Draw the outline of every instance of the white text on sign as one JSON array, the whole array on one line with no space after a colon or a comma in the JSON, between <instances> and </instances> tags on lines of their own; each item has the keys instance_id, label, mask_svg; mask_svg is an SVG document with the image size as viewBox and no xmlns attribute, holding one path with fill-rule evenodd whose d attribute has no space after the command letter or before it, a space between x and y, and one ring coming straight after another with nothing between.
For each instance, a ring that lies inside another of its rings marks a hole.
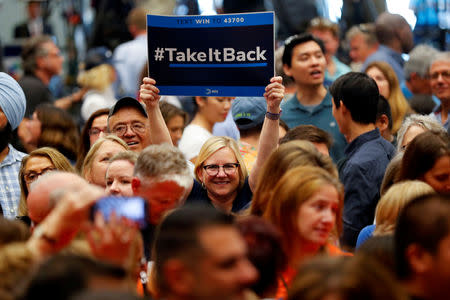
<instances>
[{"instance_id":1,"label":"white text on sign","mask_svg":"<svg viewBox=\"0 0 450 300\"><path fill-rule=\"evenodd\" d=\"M267 50L262 50L258 45L255 50L243 51L237 51L233 48L223 48L222 50L209 48L207 52L201 51L191 51L191 48L187 48L184 52L176 48L162 48L158 47L154 52L155 61L163 61L166 57L166 53L169 62L230 62L265 61L267 60L265 56Z\"/></svg>"}]
</instances>

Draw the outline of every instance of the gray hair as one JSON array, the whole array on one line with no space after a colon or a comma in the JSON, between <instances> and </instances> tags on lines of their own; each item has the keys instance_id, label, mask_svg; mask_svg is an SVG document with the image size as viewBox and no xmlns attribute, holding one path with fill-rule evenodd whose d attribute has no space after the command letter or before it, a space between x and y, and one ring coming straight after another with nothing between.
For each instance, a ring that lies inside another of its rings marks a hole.
<instances>
[{"instance_id":1,"label":"gray hair","mask_svg":"<svg viewBox=\"0 0 450 300\"><path fill-rule=\"evenodd\" d=\"M38 57L44 57L48 55L48 51L43 45L47 43L54 43L50 36L43 35L45 36L39 36L33 37L28 39L23 46L23 49L21 53L22 64L22 68L26 74L33 74L37 67L36 61Z\"/></svg>"},{"instance_id":2,"label":"gray hair","mask_svg":"<svg viewBox=\"0 0 450 300\"><path fill-rule=\"evenodd\" d=\"M439 61L443 61L450 62L450 51L441 51L443 52L438 52L434 57L431 62L430 66L435 62Z\"/></svg>"},{"instance_id":3,"label":"gray hair","mask_svg":"<svg viewBox=\"0 0 450 300\"><path fill-rule=\"evenodd\" d=\"M151 145L145 148L140 154L135 165L134 174L137 177L148 180L149 179L156 182L160 182L169 180L174 181L180 186L186 188L192 184L193 178L187 162L183 154L177 147L165 143L160 145Z\"/></svg>"},{"instance_id":4,"label":"gray hair","mask_svg":"<svg viewBox=\"0 0 450 300\"><path fill-rule=\"evenodd\" d=\"M378 43L378 41L375 32L375 25L372 23L364 23L366 24L361 24L352 26L347 32L346 35L346 41L349 43L355 36L359 35L363 35L366 43L371 46L372 46Z\"/></svg>"},{"instance_id":5,"label":"gray hair","mask_svg":"<svg viewBox=\"0 0 450 300\"><path fill-rule=\"evenodd\" d=\"M426 115L412 114L405 119L402 124L398 131L397 136L397 152L402 151L401 147L404 137L404 136L408 129L412 126L418 126L423 128L427 130L440 131L445 132L445 130L441 124L437 120L431 116Z\"/></svg>"},{"instance_id":6,"label":"gray hair","mask_svg":"<svg viewBox=\"0 0 450 300\"><path fill-rule=\"evenodd\" d=\"M438 50L428 45L420 44L413 48L413 49L409 54L409 60L405 62L404 67L404 72L406 80L410 79L412 73L416 73L422 78L427 77L432 61L439 52Z\"/></svg>"}]
</instances>

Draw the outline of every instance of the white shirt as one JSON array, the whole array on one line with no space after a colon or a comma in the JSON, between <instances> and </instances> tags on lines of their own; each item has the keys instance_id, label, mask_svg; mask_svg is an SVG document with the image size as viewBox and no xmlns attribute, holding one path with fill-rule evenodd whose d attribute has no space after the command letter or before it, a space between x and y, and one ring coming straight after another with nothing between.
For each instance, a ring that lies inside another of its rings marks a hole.
<instances>
[{"instance_id":1,"label":"white shirt","mask_svg":"<svg viewBox=\"0 0 450 300\"><path fill-rule=\"evenodd\" d=\"M120 45L114 50L113 57L114 66L118 74L119 86L119 96L121 97L125 96L136 97L140 86L139 77L147 61L147 39L146 34L136 36L134 40L129 41Z\"/></svg>"},{"instance_id":2,"label":"white shirt","mask_svg":"<svg viewBox=\"0 0 450 300\"><path fill-rule=\"evenodd\" d=\"M193 124L189 124L184 130L182 137L179 142L178 146L185 156L188 161L195 157L199 154L201 148L206 140L213 136L212 133L200 126Z\"/></svg>"},{"instance_id":3,"label":"white shirt","mask_svg":"<svg viewBox=\"0 0 450 300\"><path fill-rule=\"evenodd\" d=\"M83 98L83 103L81 107L81 115L83 120L86 121L91 115L91 114L100 109L105 108L109 108L115 104L117 100L116 100L112 86L106 88L103 92L100 92L95 90L91 90L86 93Z\"/></svg>"}]
</instances>

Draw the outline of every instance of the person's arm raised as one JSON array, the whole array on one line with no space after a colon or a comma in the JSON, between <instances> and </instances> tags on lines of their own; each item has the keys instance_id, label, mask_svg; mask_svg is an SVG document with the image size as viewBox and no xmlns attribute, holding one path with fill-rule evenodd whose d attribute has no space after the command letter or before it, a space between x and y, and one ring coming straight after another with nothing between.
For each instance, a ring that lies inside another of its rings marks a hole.
<instances>
[{"instance_id":1,"label":"person's arm raised","mask_svg":"<svg viewBox=\"0 0 450 300\"><path fill-rule=\"evenodd\" d=\"M159 94L159 89L155 85L156 83L154 79L147 77L143 77L143 83L140 88L140 98L145 104L150 123L150 137L152 144L157 144L168 143L171 145L173 145L171 137L159 107L159 102L161 97Z\"/></svg>"},{"instance_id":2,"label":"person's arm raised","mask_svg":"<svg viewBox=\"0 0 450 300\"><path fill-rule=\"evenodd\" d=\"M85 186L77 190L61 190L55 207L50 213L35 229L31 237L27 242L27 246L33 251L37 257L45 257L57 252L69 244L82 227L86 225L89 221L89 209L100 197L104 195L104 190L90 184L86 184Z\"/></svg>"},{"instance_id":3,"label":"person's arm raised","mask_svg":"<svg viewBox=\"0 0 450 300\"><path fill-rule=\"evenodd\" d=\"M273 150L277 148L279 137L279 120L281 113L280 105L283 98L285 89L282 83L282 79L279 75L270 79L270 83L265 90L264 97L266 98L267 106L267 110L260 136L258 150L257 158L249 177L249 184L252 191L255 189L260 169Z\"/></svg>"}]
</instances>

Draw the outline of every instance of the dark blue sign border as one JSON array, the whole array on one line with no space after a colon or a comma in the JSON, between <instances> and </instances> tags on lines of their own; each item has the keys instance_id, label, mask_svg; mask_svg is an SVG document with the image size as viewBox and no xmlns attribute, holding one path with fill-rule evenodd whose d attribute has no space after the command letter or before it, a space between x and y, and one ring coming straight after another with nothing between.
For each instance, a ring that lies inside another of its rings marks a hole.
<instances>
[{"instance_id":1,"label":"dark blue sign border","mask_svg":"<svg viewBox=\"0 0 450 300\"><path fill-rule=\"evenodd\" d=\"M273 24L274 16L273 12L203 16L164 16L148 15L149 73L156 81L161 95L206 96L262 96L270 79L274 74L274 41ZM264 49L268 48L268 60L252 62L248 61L240 62L219 63L215 62L193 63L173 61L169 62L155 60L155 49L173 47L178 48L198 46L199 50L195 48L191 51L199 51L207 47L216 47L219 40L216 36L223 36L231 26L239 30L231 34L234 40L228 39L226 47L232 46L238 50L249 50L259 42L265 40ZM196 35L191 33L198 32L193 28L198 28L200 33ZM191 45L190 40L198 39ZM249 33L252 38L245 38ZM198 43L200 36L204 39ZM185 37L189 34L193 35L189 37Z\"/></svg>"},{"instance_id":2,"label":"dark blue sign border","mask_svg":"<svg viewBox=\"0 0 450 300\"><path fill-rule=\"evenodd\" d=\"M269 25L273 25L274 16L273 12L263 12L259 13L228 14L220 15L216 15L184 16L169 16L147 15L147 24L151 24L152 27L175 28L198 28L225 27L246 26ZM244 18L244 22L240 21Z\"/></svg>"}]
</instances>

